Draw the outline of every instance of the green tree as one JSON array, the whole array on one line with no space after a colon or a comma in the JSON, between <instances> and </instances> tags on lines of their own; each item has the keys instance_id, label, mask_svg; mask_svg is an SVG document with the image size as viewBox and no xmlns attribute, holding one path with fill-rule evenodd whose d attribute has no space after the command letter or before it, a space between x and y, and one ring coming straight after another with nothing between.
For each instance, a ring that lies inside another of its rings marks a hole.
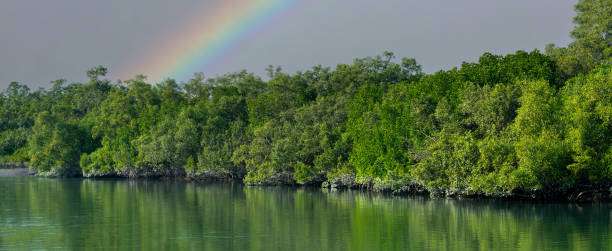
<instances>
[{"instance_id":1,"label":"green tree","mask_svg":"<svg viewBox=\"0 0 612 251\"><path fill-rule=\"evenodd\" d=\"M586 76L580 76L570 80L562 90L563 108L563 122L566 126L566 135L565 144L569 145L572 151L573 163L567 166L579 180L586 183L591 182L600 182L612 179L612 164L611 160L612 146L612 84L612 69L609 65L595 70Z\"/></svg>"},{"instance_id":2,"label":"green tree","mask_svg":"<svg viewBox=\"0 0 612 251\"><path fill-rule=\"evenodd\" d=\"M610 35L612 31L612 1L608 0L580 0L575 7L577 14L574 18L575 28L571 31L571 35L574 41L565 48L558 48L550 43L545 51L555 59L560 68L562 79L568 79L578 74L588 72L601 64L608 64L612 63L611 59L612 53L612 36Z\"/></svg>"},{"instance_id":3,"label":"green tree","mask_svg":"<svg viewBox=\"0 0 612 251\"><path fill-rule=\"evenodd\" d=\"M549 189L556 188L565 189L572 185L574 181L567 168L569 161L568 147L563 143L563 135L564 127L561 121L561 103L556 90L544 81L532 81L524 83L520 100L521 105L517 112L517 116L513 125L514 132L519 136L516 145L516 150L518 161L518 167L513 173L512 179L516 187L524 189Z\"/></svg>"},{"instance_id":4,"label":"green tree","mask_svg":"<svg viewBox=\"0 0 612 251\"><path fill-rule=\"evenodd\" d=\"M66 123L63 119L43 111L37 116L29 142L30 156L30 164L36 171L53 175L74 175L80 173L79 163L80 155L90 150L91 144L87 132L78 126L70 123Z\"/></svg>"}]
</instances>

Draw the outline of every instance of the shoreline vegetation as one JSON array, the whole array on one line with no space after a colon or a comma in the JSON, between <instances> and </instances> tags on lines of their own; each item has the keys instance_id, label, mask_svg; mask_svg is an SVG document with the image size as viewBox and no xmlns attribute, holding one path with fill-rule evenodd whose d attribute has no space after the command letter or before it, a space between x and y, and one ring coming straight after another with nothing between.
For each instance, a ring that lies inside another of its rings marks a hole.
<instances>
[{"instance_id":1,"label":"shoreline vegetation","mask_svg":"<svg viewBox=\"0 0 612 251\"><path fill-rule=\"evenodd\" d=\"M294 183L269 183L263 186L298 186L317 187L329 191L354 190L379 193L396 196L422 196L434 198L469 199L497 199L513 201L566 202L612 202L612 186L608 184L590 185L583 185L564 190L533 190L529 191L517 190L506 193L486 194L486 193L463 190L428 188L415 182L387 184L373 183L355 183L355 177L347 176L335 180L331 183L326 181L321 184L311 184L301 185ZM157 180L178 179L185 182L192 182L205 184L221 182L238 182L248 186L260 186L264 184L244 184L243 179L236 179L217 173L208 172L195 176L190 176L184 173L164 174L152 173L148 176L143 174L136 175L116 174L111 174L93 177L80 177L87 179L142 179ZM4 165L0 169L0 177L10 177L41 176L51 178L66 177L62 176L37 173L22 164Z\"/></svg>"},{"instance_id":2,"label":"shoreline vegetation","mask_svg":"<svg viewBox=\"0 0 612 251\"><path fill-rule=\"evenodd\" d=\"M390 52L330 68L317 66L305 71L290 74L269 66L267 80L245 71L209 78L197 73L186 83L168 79L152 85L144 76L113 82L106 79L107 69L100 66L87 71L88 81L79 84L56 79L50 88L33 91L23 84L13 82L0 95L0 169L26 165L39 176L124 177L128 178L181 177L190 180L236 180L249 185L289 185L318 186L330 189L352 188L400 194L427 194L435 196L587 201L610 201L612 191L612 39L609 28L612 24L612 5L610 0L580 0L576 6L575 28L571 33L574 41L566 47L547 46L545 53L519 51L505 55L484 54L475 62L467 62L456 68L425 74L414 58L398 59Z\"/></svg>"}]
</instances>

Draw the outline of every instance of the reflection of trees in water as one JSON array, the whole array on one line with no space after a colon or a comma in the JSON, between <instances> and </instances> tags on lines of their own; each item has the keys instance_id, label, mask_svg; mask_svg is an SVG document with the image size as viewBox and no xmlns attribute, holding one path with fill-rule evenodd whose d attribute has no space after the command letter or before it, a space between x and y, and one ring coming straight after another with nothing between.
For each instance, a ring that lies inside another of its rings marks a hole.
<instances>
[{"instance_id":1,"label":"reflection of trees in water","mask_svg":"<svg viewBox=\"0 0 612 251\"><path fill-rule=\"evenodd\" d=\"M0 248L17 244L23 247L114 247L148 249L193 249L197 248L246 250L275 248L304 250L339 249L361 250L436 249L498 249L502 247L518 249L580 248L602 250L610 248L610 205L534 204L533 203L415 198L397 198L374 194L351 191L341 192L323 192L307 189L252 187L225 184L203 185L166 181L84 180L62 180L27 178L0 179L0 190L3 198L0 207Z\"/></svg>"}]
</instances>

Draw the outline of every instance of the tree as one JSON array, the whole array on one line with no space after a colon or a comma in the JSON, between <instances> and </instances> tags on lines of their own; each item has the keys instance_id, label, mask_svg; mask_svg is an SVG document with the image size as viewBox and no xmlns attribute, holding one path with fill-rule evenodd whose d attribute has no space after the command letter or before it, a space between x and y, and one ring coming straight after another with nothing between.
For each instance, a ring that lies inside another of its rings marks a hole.
<instances>
[{"instance_id":1,"label":"tree","mask_svg":"<svg viewBox=\"0 0 612 251\"><path fill-rule=\"evenodd\" d=\"M522 93L520 100L521 105L517 112L517 116L512 126L518 138L515 148L518 160L518 168L513 172L512 179L516 187L526 189L549 189L554 188L565 189L571 186L574 181L567 168L569 161L568 149L562 140L564 127L561 121L561 103L556 90L544 81L531 81L523 84Z\"/></svg>"},{"instance_id":2,"label":"tree","mask_svg":"<svg viewBox=\"0 0 612 251\"><path fill-rule=\"evenodd\" d=\"M62 176L66 175L68 176L80 173L79 160L82 153L90 150L91 144L87 132L78 126L64 121L64 120L46 112L42 112L37 116L32 135L29 140L30 158L30 165L39 172Z\"/></svg>"},{"instance_id":3,"label":"tree","mask_svg":"<svg viewBox=\"0 0 612 251\"><path fill-rule=\"evenodd\" d=\"M577 75L578 74L584 74L601 64L608 64L612 63L611 59L612 53L612 38L610 34L612 31L612 2L609 0L580 0L575 7L577 14L574 18L575 27L571 32L574 41L565 48L558 48L553 44L547 45L546 50L547 54L554 58L559 67L561 78L565 80Z\"/></svg>"},{"instance_id":4,"label":"tree","mask_svg":"<svg viewBox=\"0 0 612 251\"><path fill-rule=\"evenodd\" d=\"M570 80L562 90L563 108L563 124L567 125L565 144L571 147L573 163L568 166L578 180L584 183L598 183L612 178L612 164L611 160L612 146L612 88L610 84L612 81L611 66L606 66L597 69L586 76L580 76Z\"/></svg>"}]
</instances>

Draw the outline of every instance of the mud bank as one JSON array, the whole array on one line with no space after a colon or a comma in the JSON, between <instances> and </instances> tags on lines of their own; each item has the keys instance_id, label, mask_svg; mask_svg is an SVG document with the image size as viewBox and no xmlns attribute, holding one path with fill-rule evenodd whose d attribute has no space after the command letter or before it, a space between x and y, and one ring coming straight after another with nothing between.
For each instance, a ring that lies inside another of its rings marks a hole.
<instances>
[{"instance_id":1,"label":"mud bank","mask_svg":"<svg viewBox=\"0 0 612 251\"><path fill-rule=\"evenodd\" d=\"M14 168L12 169L0 169L0 177L10 177L25 176L29 176L34 174L32 173L31 173L29 169L25 168Z\"/></svg>"}]
</instances>

